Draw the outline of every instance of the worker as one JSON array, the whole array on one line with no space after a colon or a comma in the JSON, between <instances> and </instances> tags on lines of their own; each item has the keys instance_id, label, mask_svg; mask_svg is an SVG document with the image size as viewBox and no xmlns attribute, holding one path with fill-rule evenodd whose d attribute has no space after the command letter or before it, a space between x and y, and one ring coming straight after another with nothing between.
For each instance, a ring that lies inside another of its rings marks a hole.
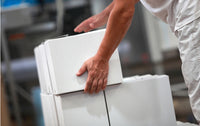
<instances>
[{"instance_id":1,"label":"worker","mask_svg":"<svg viewBox=\"0 0 200 126\"><path fill-rule=\"evenodd\" d=\"M140 2L153 14L158 17L165 22L168 23L172 31L178 37L179 42L178 46L182 63L182 71L186 85L188 88L188 92L190 100L191 105L194 115L200 124L200 0L140 0ZM88 76L85 87L84 91L90 93L96 92L97 94L100 90L104 90L106 87L108 72L109 67L108 62L111 56L125 35L127 31L131 24L135 9L135 5L139 0L113 0L113 2L100 13L91 17L87 19L77 26L74 30L76 32L87 32L94 29L104 25L107 23L106 30L104 37L100 45L96 54L92 57L84 62L84 63L78 72L76 76L80 76L86 71L88 71Z\"/></svg>"}]
</instances>

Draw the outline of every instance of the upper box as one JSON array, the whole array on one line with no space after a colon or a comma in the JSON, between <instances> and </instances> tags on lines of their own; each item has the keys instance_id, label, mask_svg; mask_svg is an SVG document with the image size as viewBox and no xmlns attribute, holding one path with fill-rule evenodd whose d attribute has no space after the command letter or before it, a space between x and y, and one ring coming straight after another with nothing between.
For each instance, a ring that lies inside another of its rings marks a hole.
<instances>
[{"instance_id":1,"label":"upper box","mask_svg":"<svg viewBox=\"0 0 200 126\"><path fill-rule=\"evenodd\" d=\"M96 54L97 51L105 33L105 29L101 30L80 34L72 36L54 39L48 40L39 46L35 48L35 54L40 83L43 94L44 93L60 94L82 90L84 89L87 77L87 73L86 73L79 77L76 76L76 74L84 62L85 61ZM108 85L120 83L122 82L122 75L121 68L118 51L116 49L111 57L109 63Z\"/></svg>"}]
</instances>

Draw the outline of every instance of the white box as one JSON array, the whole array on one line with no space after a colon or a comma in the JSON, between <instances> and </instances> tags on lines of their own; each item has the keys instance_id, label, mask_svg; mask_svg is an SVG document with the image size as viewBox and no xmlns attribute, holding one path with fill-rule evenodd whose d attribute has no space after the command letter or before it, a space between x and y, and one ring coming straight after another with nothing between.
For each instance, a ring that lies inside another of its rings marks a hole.
<instances>
[{"instance_id":1,"label":"white box","mask_svg":"<svg viewBox=\"0 0 200 126\"><path fill-rule=\"evenodd\" d=\"M60 126L59 123L57 108L55 100L55 96L53 95L40 93L42 94L40 95L41 97L42 108L44 120L45 126Z\"/></svg>"},{"instance_id":2,"label":"white box","mask_svg":"<svg viewBox=\"0 0 200 126\"><path fill-rule=\"evenodd\" d=\"M43 112L45 123L46 126L109 126L109 124L106 110L106 106L104 96L102 91L98 94L91 95L83 93L83 91L80 92L77 92L55 96L56 95L48 95L41 93L42 101Z\"/></svg>"},{"instance_id":3,"label":"white box","mask_svg":"<svg viewBox=\"0 0 200 126\"><path fill-rule=\"evenodd\" d=\"M105 98L102 91L101 93L91 95L83 93L83 91L75 92L67 94L57 95L51 95L41 94L42 100L45 124L47 126L109 126L107 125L116 126L176 126L176 122L171 93L168 77L164 75L162 76L154 76L149 75L145 76L136 76L123 79L123 83L119 85L115 85L107 87L105 91Z\"/></svg>"},{"instance_id":4,"label":"white box","mask_svg":"<svg viewBox=\"0 0 200 126\"><path fill-rule=\"evenodd\" d=\"M47 61L45 53L44 46L42 45L40 45L34 50L36 62L37 68L39 79L40 84L41 92L49 94L52 93L52 89L51 80L49 75L48 64L47 66Z\"/></svg>"},{"instance_id":5,"label":"white box","mask_svg":"<svg viewBox=\"0 0 200 126\"><path fill-rule=\"evenodd\" d=\"M123 84L107 87L105 91L109 117L110 118L110 122L112 126L176 126L176 121L175 114L173 106L171 91L168 77L164 75L162 76L154 76L149 75L145 76L138 76L124 79L122 83Z\"/></svg>"},{"instance_id":6,"label":"white box","mask_svg":"<svg viewBox=\"0 0 200 126\"><path fill-rule=\"evenodd\" d=\"M44 43L39 46L35 48L35 53L37 62L37 66L39 75L39 78L47 78L45 79L40 79L41 86L43 93L56 94L60 94L77 91L84 89L87 77L87 73L79 77L76 76L76 74L84 62L85 61L95 55L102 40L105 33L105 29L101 30L95 31L72 36L66 37L48 40ZM111 57L109 63L108 85L120 83L122 82L122 73L121 68L118 51L116 49ZM41 82L42 81L47 81L45 82Z\"/></svg>"}]
</instances>

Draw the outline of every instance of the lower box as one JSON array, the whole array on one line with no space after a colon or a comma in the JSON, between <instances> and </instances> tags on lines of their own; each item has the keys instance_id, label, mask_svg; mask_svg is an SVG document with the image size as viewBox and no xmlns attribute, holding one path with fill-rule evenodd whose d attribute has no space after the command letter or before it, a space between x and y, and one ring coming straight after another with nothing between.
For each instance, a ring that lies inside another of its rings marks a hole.
<instances>
[{"instance_id":1,"label":"lower box","mask_svg":"<svg viewBox=\"0 0 200 126\"><path fill-rule=\"evenodd\" d=\"M92 95L86 94L82 92L76 92L74 93L66 94L55 96L56 95L51 95L41 94L42 100L42 104L44 117L46 126L81 126L109 126L104 97L103 92L101 92L98 94Z\"/></svg>"},{"instance_id":2,"label":"lower box","mask_svg":"<svg viewBox=\"0 0 200 126\"><path fill-rule=\"evenodd\" d=\"M110 122L111 126L176 126L176 121L174 109L172 99L171 91L169 82L169 78L166 76L155 76L147 75L149 76L133 77L132 77L124 79L122 84L120 85L111 86L106 88L105 93L110 120Z\"/></svg>"},{"instance_id":3,"label":"lower box","mask_svg":"<svg viewBox=\"0 0 200 126\"><path fill-rule=\"evenodd\" d=\"M119 85L108 86L105 91L100 93L91 95L83 93L83 91L60 95L53 95L41 94L44 117L46 126L176 126L176 120L173 105L171 92L170 88L169 79L167 76L154 76L149 75L145 76L136 76L123 79L123 83Z\"/></svg>"}]
</instances>

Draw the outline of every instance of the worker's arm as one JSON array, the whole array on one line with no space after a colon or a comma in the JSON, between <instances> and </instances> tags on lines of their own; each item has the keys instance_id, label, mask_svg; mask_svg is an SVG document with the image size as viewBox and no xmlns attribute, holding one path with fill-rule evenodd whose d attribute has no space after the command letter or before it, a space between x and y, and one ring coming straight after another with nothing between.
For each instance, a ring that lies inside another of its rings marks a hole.
<instances>
[{"instance_id":1,"label":"worker's arm","mask_svg":"<svg viewBox=\"0 0 200 126\"><path fill-rule=\"evenodd\" d=\"M87 19L77 26L74 30L76 32L87 32L94 29L102 26L106 24L111 11L114 5L114 2L111 3L111 4L100 13L91 17Z\"/></svg>"},{"instance_id":2,"label":"worker's arm","mask_svg":"<svg viewBox=\"0 0 200 126\"><path fill-rule=\"evenodd\" d=\"M88 73L88 76L85 89L85 92L93 93L94 91L99 92L102 88L103 90L106 88L108 72L108 62L115 49L116 49L120 42L123 38L127 31L131 23L135 8L135 4L136 4L138 0L114 0L114 6L109 16L108 21L106 32L101 44L95 56L86 61L81 68L77 74L79 76L83 74L87 69Z\"/></svg>"}]
</instances>

